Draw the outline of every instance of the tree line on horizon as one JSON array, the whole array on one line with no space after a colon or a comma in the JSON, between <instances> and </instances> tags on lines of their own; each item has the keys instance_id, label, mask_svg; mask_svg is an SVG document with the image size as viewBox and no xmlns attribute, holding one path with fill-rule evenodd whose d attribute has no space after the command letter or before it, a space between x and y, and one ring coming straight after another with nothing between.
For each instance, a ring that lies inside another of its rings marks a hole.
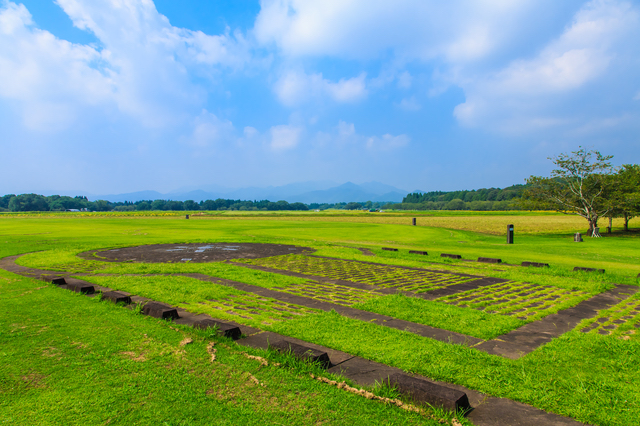
<instances>
[{"instance_id":1,"label":"tree line on horizon","mask_svg":"<svg viewBox=\"0 0 640 426\"><path fill-rule=\"evenodd\" d=\"M268 200L254 201L226 199L206 200L198 203L192 200L180 201L156 199L158 200L149 200L114 202L103 200L89 201L86 196L77 196L73 197L56 195L46 196L31 193L18 195L8 194L0 197L0 212L55 211L72 211L76 210L97 212L116 211L196 211L200 210L211 211L297 211L339 209L349 210L370 209L379 209L384 203L367 201L360 203L356 202L346 203L314 203L306 204L299 202L290 203L283 200L272 202Z\"/></svg>"},{"instance_id":2,"label":"tree line on horizon","mask_svg":"<svg viewBox=\"0 0 640 426\"><path fill-rule=\"evenodd\" d=\"M499 188L483 188L475 190L445 191L417 192L411 193L404 197L402 203L394 204L393 209L414 210L461 210L484 211L496 211L519 210L522 208L516 203L522 196L527 185L516 184L503 189Z\"/></svg>"}]
</instances>

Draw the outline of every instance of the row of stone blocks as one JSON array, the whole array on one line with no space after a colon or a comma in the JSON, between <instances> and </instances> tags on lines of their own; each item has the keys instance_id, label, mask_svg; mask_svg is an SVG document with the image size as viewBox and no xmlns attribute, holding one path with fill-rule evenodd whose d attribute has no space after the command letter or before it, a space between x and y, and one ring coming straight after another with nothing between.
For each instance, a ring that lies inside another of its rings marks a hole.
<instances>
[{"instance_id":1,"label":"row of stone blocks","mask_svg":"<svg viewBox=\"0 0 640 426\"><path fill-rule=\"evenodd\" d=\"M525 261L521 263L521 266L526 267L549 267L549 263L533 262ZM484 263L502 263L502 260L498 258L479 257L477 261ZM577 271L581 271L594 272L605 273L604 269L591 268L583 267L576 267L572 270ZM442 253L440 257L455 259L462 259L462 255L454 254ZM425 251L420 251L410 250L409 253L416 254L426 255L429 254ZM398 251L398 248L390 248L382 247L382 250L393 251ZM640 279L640 274L638 274L638 278Z\"/></svg>"},{"instance_id":2,"label":"row of stone blocks","mask_svg":"<svg viewBox=\"0 0 640 426\"><path fill-rule=\"evenodd\" d=\"M424 251L410 250L409 253L412 254L428 255L428 251ZM399 249L395 248L382 247L382 250L388 251L392 251L397 252L398 250Z\"/></svg>"},{"instance_id":3,"label":"row of stone blocks","mask_svg":"<svg viewBox=\"0 0 640 426\"><path fill-rule=\"evenodd\" d=\"M452 411L468 411L471 407L468 398L465 392L460 391L433 383L424 379L414 377L401 373L394 373L386 378L384 381L388 386L396 388L399 393L404 395L411 399L414 403L422 404L426 404ZM287 353L301 360L316 363L327 369L333 366L327 353L322 351L284 340L280 340L269 344L269 347L283 353Z\"/></svg>"},{"instance_id":4,"label":"row of stone blocks","mask_svg":"<svg viewBox=\"0 0 640 426\"><path fill-rule=\"evenodd\" d=\"M142 304L142 314L164 320L175 320L180 318L176 309L164 304L158 302L150 301ZM218 334L237 340L242 336L239 327L230 324L209 319L204 320L196 321L193 326L202 329L213 328L217 329ZM65 285L67 289L79 293L89 295L96 293L94 286L84 283L67 283L64 277L55 277L43 276L43 280L59 285ZM110 301L114 303L121 303L125 305L129 305L133 302L130 296L120 292L114 291L102 292L102 299Z\"/></svg>"}]
</instances>

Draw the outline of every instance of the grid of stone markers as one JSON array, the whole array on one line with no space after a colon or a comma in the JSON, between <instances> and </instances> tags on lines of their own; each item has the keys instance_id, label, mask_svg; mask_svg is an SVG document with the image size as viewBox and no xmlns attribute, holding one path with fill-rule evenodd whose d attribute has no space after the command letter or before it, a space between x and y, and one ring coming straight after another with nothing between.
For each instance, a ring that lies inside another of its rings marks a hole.
<instances>
[{"instance_id":1,"label":"grid of stone markers","mask_svg":"<svg viewBox=\"0 0 640 426\"><path fill-rule=\"evenodd\" d=\"M240 262L315 276L320 276L337 280L343 280L372 285L384 288L396 288L400 290L420 293L452 285L459 284L475 279L454 274L408 269L386 265L379 265L336 259L331 259L300 255L289 255L247 260L238 260Z\"/></svg>"},{"instance_id":2,"label":"grid of stone markers","mask_svg":"<svg viewBox=\"0 0 640 426\"><path fill-rule=\"evenodd\" d=\"M492 313L511 315L524 320L530 319L535 316L537 320L553 311L557 305L568 302L575 304L589 297L588 293L563 289L550 286L542 286L528 283L510 282L505 282L471 290L444 297L436 300L462 307L468 307Z\"/></svg>"},{"instance_id":3,"label":"grid of stone markers","mask_svg":"<svg viewBox=\"0 0 640 426\"><path fill-rule=\"evenodd\" d=\"M601 335L609 335L617 337L624 340L636 340L640 338L640 299L637 295L616 305L609 309L603 310L598 313L598 316L587 322L588 325L580 329L584 333L595 333Z\"/></svg>"}]
</instances>

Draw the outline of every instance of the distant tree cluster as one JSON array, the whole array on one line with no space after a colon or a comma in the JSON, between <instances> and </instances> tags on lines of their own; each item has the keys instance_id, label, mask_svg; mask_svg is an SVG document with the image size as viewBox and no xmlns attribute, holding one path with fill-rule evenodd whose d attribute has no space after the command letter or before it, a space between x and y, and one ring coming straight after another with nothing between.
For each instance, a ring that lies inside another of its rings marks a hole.
<instances>
[{"instance_id":1,"label":"distant tree cluster","mask_svg":"<svg viewBox=\"0 0 640 426\"><path fill-rule=\"evenodd\" d=\"M144 200L133 202L111 202L104 200L89 201L85 196L72 197L55 195L51 196L44 196L36 194L8 194L0 198L0 211L20 212L25 211L66 211L70 210L91 211L148 211L152 210L173 211L218 210L263 211L299 211L308 210L309 206L301 202L291 203L284 201L271 202L267 200L257 201L249 201L225 199L208 200L198 203L192 200L183 201L163 200Z\"/></svg>"},{"instance_id":2,"label":"distant tree cluster","mask_svg":"<svg viewBox=\"0 0 640 426\"><path fill-rule=\"evenodd\" d=\"M391 208L397 210L452 210L456 211L460 210L479 211L500 211L521 210L521 208L518 204L516 199L508 201L476 201L466 202L461 199L454 199L450 201L430 201L419 203L400 203L390 206L386 206L383 208Z\"/></svg>"},{"instance_id":3,"label":"distant tree cluster","mask_svg":"<svg viewBox=\"0 0 640 426\"><path fill-rule=\"evenodd\" d=\"M44 196L36 194L23 194L19 195L11 194L0 197L0 211L11 211L15 212L26 211L64 211L72 209L79 210L93 208L95 203L90 202L86 197L82 196L73 197L56 195L50 196Z\"/></svg>"},{"instance_id":4,"label":"distant tree cluster","mask_svg":"<svg viewBox=\"0 0 640 426\"><path fill-rule=\"evenodd\" d=\"M393 205L393 209L416 210L462 210L485 211L495 211L516 210L520 208L516 202L522 195L526 185L514 185L503 189L497 188L484 188L476 190L468 190L444 192L444 191L421 192L411 193L404 198L402 203Z\"/></svg>"},{"instance_id":5,"label":"distant tree cluster","mask_svg":"<svg viewBox=\"0 0 640 426\"><path fill-rule=\"evenodd\" d=\"M526 186L524 185L514 185L503 189L497 188L484 188L476 190L467 190L446 192L440 191L435 191L423 193L419 192L409 194L403 199L403 203L411 203L416 204L428 202L449 202L455 200L460 200L464 202L481 201L508 201L516 198L520 198Z\"/></svg>"},{"instance_id":6,"label":"distant tree cluster","mask_svg":"<svg viewBox=\"0 0 640 426\"><path fill-rule=\"evenodd\" d=\"M344 210L382 209L385 206L389 206L395 203L377 202L368 201L364 202L353 202L345 203L347 202L333 203L313 203L309 204L309 208L312 210L343 209Z\"/></svg>"}]
</instances>

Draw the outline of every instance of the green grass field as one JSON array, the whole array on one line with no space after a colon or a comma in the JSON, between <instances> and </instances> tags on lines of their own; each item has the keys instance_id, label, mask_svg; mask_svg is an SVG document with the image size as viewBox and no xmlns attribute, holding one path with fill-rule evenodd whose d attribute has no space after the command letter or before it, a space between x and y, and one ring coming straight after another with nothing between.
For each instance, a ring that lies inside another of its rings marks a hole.
<instances>
[{"instance_id":1,"label":"green grass field","mask_svg":"<svg viewBox=\"0 0 640 426\"><path fill-rule=\"evenodd\" d=\"M420 215L412 212L387 215L308 213L288 214L211 214L184 219L184 215L151 216L114 214L0 215L0 257L26 253L17 263L29 267L80 273L112 275L82 277L91 281L200 312L293 336L431 377L522 402L596 425L636 424L640 411L640 341L629 325L610 335L600 335L592 320L516 361L378 325L291 305L283 311L272 301L216 284L184 277L166 277L175 273L199 273L296 294L308 294L316 285L313 280L244 268L241 264L149 263L113 263L79 258L75 254L89 250L162 243L248 242L290 244L315 248L317 255L376 263L381 266L348 271L364 284L379 284L381 275L401 280L415 277L394 272L393 265L407 266L510 279L513 287L528 285L559 301L521 312L518 298L491 312L477 310L487 298L501 298L507 288L486 288L474 295L474 304L465 307L462 294L432 302L399 295L383 296L357 291L342 300L339 286L321 290L345 305L482 338L489 339L613 287L613 283L635 285L640 269L640 234L613 229L615 234L574 244L572 234L585 226L553 214ZM430 424L433 420L327 386L308 377L309 367L280 359L282 366L264 366L243 356L243 352L255 353L230 342L167 323L6 272L0 272L0 307L5 314L0 320L0 422L15 424L141 424L156 422L171 424L210 424L213 417L221 424L324 423ZM441 259L440 253L462 254L463 258L496 257L513 266L528 261L550 263L551 268L528 268ZM624 316L632 316L636 305L625 302L601 314L603 326ZM502 223L516 223L516 245L506 245L504 236L495 234ZM606 269L606 275L572 272L574 265ZM322 268L341 264L337 261L302 265L321 276ZM211 364L207 346L210 340L217 342L217 361ZM443 274L433 273L411 289L418 291ZM275 268L302 268L279 260ZM429 256L411 255L407 250L428 250ZM369 248L376 256L366 256L354 247ZM410 218L418 216L418 227L410 226ZM187 337L194 342L183 347L178 344ZM381 247L398 247L398 252L382 251Z\"/></svg>"}]
</instances>

